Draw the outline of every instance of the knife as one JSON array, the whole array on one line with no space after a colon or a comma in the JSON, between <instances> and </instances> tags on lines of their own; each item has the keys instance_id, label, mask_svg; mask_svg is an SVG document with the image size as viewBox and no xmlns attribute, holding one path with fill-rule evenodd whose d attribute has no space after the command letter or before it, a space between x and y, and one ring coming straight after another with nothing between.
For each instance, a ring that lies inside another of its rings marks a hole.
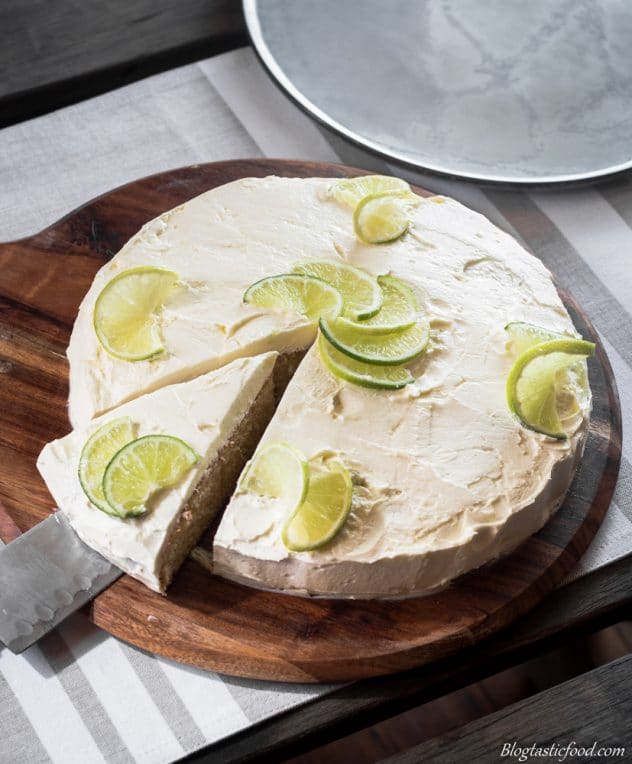
<instances>
[{"instance_id":1,"label":"knife","mask_svg":"<svg viewBox=\"0 0 632 764\"><path fill-rule=\"evenodd\" d=\"M56 512L5 546L0 541L0 639L13 653L20 653L50 631L59 623L93 598L122 575L122 571L81 541L61 512Z\"/></svg>"}]
</instances>

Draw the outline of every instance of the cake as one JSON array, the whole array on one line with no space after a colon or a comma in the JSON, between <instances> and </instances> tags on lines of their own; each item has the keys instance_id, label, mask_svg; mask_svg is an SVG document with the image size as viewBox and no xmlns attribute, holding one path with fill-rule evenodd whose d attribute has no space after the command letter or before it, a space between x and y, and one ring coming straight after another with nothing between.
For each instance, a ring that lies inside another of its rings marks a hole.
<instances>
[{"instance_id":1,"label":"cake","mask_svg":"<svg viewBox=\"0 0 632 764\"><path fill-rule=\"evenodd\" d=\"M239 359L188 382L168 386L123 405L113 414L106 414L65 436L46 445L40 455L37 465L57 504L81 539L127 573L157 592L164 592L180 566L232 492L237 477L244 463L252 453L274 409L274 398L272 376L277 354L267 353L250 358ZM109 514L93 505L82 488L78 473L80 456L89 436L110 421L128 418L136 427L135 437L162 434L181 439L199 455L199 459L175 487L160 492L146 515L124 519Z\"/></svg>"},{"instance_id":2,"label":"cake","mask_svg":"<svg viewBox=\"0 0 632 764\"><path fill-rule=\"evenodd\" d=\"M385 598L419 595L436 590L462 574L503 556L544 525L562 502L583 451L590 411L590 393L581 396L565 436L557 439L528 428L508 407L504 388L514 362L505 326L515 321L546 328L553 338L577 336L547 269L512 238L482 216L446 197L419 199L407 206L407 221L388 244L369 244L358 237L358 216L331 194L331 179L266 178L240 180L212 190L147 223L97 275L80 308L69 347L70 377L69 415L76 432L46 448L39 464L53 494L83 539L153 588L163 591L177 565L161 575L160 550L168 549L174 517L183 517L181 489L164 516L154 509L148 517L124 522L90 510L78 484L68 485L62 476L64 459L76 460L79 446L96 422L127 411L140 412L148 427L163 427L161 397L180 391L194 402L215 374L234 382L235 401L249 400L238 421L254 417L263 436L258 447L285 442L304 454L306 463L341 463L353 484L350 512L334 536L319 547L302 551L288 548L283 537L288 507L245 491L243 477L221 518L213 543L213 571L219 575L251 586L294 594L334 597ZM354 267L374 279L390 273L413 293L429 325L429 341L407 366L413 376L400 389L368 389L331 374L316 345L317 322L290 310L271 310L247 302L243 296L256 281L298 270L315 261ZM143 266L165 268L177 274L178 286L157 317L164 347L158 356L132 362L113 357L98 340L93 323L95 304L104 287L119 274ZM277 411L238 390L244 373L272 351L279 354L276 376ZM134 525L160 528L159 540L151 550L136 542ZM222 502L214 500L212 510L201 512L194 537ZM222 449L215 441L204 452Z\"/></svg>"}]
</instances>

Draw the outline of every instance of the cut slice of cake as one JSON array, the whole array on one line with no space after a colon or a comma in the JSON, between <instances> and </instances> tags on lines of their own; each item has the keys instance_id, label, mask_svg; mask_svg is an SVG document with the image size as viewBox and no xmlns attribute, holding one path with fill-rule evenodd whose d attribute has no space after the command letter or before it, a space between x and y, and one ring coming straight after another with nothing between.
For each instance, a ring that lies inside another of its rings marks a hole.
<instances>
[{"instance_id":1,"label":"cut slice of cake","mask_svg":"<svg viewBox=\"0 0 632 764\"><path fill-rule=\"evenodd\" d=\"M231 362L220 369L201 376L192 381L169 386L130 402L60 439L46 445L40 455L37 465L59 509L64 512L80 538L126 572L156 591L164 592L180 566L232 492L239 472L255 448L275 408L273 373L277 354L273 352ZM139 469L137 456L132 454L133 470L123 462L117 474L113 467L129 443L146 445L155 443L169 456L169 446L185 458L181 468L162 463L152 454ZM154 480L155 486L145 505L124 507L115 489L122 482L138 492L139 473L143 480ZM100 432L114 442L123 437L113 448L110 464L98 464ZM110 485L105 485L105 473L111 475Z\"/></svg>"}]
</instances>

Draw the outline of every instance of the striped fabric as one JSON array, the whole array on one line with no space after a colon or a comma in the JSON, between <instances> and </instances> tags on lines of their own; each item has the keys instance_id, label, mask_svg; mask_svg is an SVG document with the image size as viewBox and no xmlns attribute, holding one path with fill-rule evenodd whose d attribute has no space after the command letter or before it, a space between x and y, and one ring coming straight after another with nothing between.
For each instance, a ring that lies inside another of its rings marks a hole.
<instances>
[{"instance_id":1,"label":"striped fabric","mask_svg":"<svg viewBox=\"0 0 632 764\"><path fill-rule=\"evenodd\" d=\"M558 276L561 284L576 296L594 322L613 365L619 385L626 433L632 430L632 175L626 174L591 187L545 191L506 191L410 172L368 154L319 128L296 108L271 83L247 48L160 75L0 132L0 239L7 240L34 233L86 200L134 178L181 165L248 156L290 157L343 162L383 173L395 173L477 209L526 243ZM173 663L130 647L95 628L77 615L20 657L0 647L0 763L58 762L62 764L103 762L170 762L280 712L319 697L332 688L274 684L226 678ZM573 576L581 575L632 551L632 449L625 442L621 476L606 522Z\"/></svg>"}]
</instances>

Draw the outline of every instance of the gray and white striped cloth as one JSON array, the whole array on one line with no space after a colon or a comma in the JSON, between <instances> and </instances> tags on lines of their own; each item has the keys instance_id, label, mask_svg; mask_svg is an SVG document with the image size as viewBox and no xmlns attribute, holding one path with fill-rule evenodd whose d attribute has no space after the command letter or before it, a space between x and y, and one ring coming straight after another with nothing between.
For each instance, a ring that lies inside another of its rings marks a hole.
<instances>
[{"instance_id":1,"label":"gray and white striped cloth","mask_svg":"<svg viewBox=\"0 0 632 764\"><path fill-rule=\"evenodd\" d=\"M561 284L576 296L596 325L614 368L620 391L626 433L632 431L632 175L628 173L591 187L536 191L491 189L404 170L369 154L320 129L281 94L263 72L250 49L242 49L157 76L57 112L0 131L0 240L9 240L34 233L92 197L141 176L184 165L240 157L266 156L338 161L383 173L397 174L475 208L524 241L557 275ZM171 762L268 717L323 695L332 688L282 685L228 678L176 664L124 644L92 626L81 616L77 616L19 657L0 647L0 762L13 763ZM632 551L632 449L626 441L620 480L604 525L573 576L581 575Z\"/></svg>"}]
</instances>

